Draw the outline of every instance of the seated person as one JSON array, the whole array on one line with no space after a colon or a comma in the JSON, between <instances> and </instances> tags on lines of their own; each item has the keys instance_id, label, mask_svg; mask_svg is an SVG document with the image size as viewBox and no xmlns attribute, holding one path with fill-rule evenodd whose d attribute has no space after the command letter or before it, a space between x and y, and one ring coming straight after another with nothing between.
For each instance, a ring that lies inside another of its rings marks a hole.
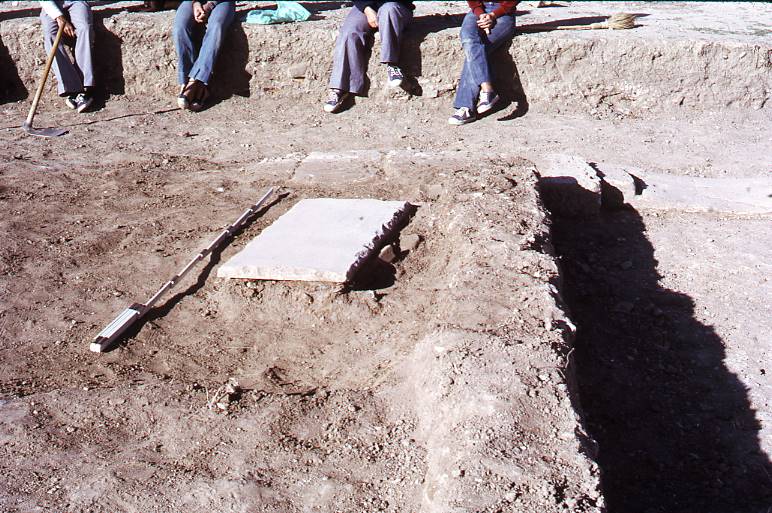
<instances>
[{"instance_id":1,"label":"seated person","mask_svg":"<svg viewBox=\"0 0 772 513\"><path fill-rule=\"evenodd\" d=\"M63 40L75 40L74 52L75 62L71 61L61 44L56 51L53 69L58 81L58 94L65 99L66 105L80 113L88 109L93 102L92 92L94 85L94 78L92 54L93 38L93 22L91 9L86 1L56 1L39 1L42 8L41 19L44 35L44 44L46 51L50 52L59 27L63 29Z\"/></svg>"},{"instance_id":2,"label":"seated person","mask_svg":"<svg viewBox=\"0 0 772 513\"><path fill-rule=\"evenodd\" d=\"M461 125L474 121L477 117L490 111L500 99L493 88L489 57L492 52L512 40L515 32L515 12L517 1L484 2L480 1L468 1L470 11L463 20L461 31L461 39L465 55L465 60L454 103L455 112L447 121L452 125Z\"/></svg>"},{"instance_id":3,"label":"seated person","mask_svg":"<svg viewBox=\"0 0 772 513\"><path fill-rule=\"evenodd\" d=\"M225 36L225 32L234 20L236 14L234 1L183 1L177 9L174 23L173 36L178 58L178 80L180 91L177 101L179 108L197 111L202 110L209 95L209 84L217 57Z\"/></svg>"},{"instance_id":4,"label":"seated person","mask_svg":"<svg viewBox=\"0 0 772 513\"><path fill-rule=\"evenodd\" d=\"M352 95L366 95L367 89L366 71L374 38L374 31L379 29L381 38L381 62L386 65L387 82L390 87L398 87L402 84L403 74L398 64L402 34L412 18L414 6L411 0L383 1L370 1L356 0L353 7L343 23L335 46L332 72L329 84L330 92L324 110L331 113L339 112Z\"/></svg>"}]
</instances>

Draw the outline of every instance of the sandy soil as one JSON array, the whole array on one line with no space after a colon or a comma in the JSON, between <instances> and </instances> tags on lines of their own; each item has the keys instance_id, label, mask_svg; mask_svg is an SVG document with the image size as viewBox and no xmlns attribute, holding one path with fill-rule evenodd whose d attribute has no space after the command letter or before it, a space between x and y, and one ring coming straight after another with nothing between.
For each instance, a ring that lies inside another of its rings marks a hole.
<instances>
[{"instance_id":1,"label":"sandy soil","mask_svg":"<svg viewBox=\"0 0 772 513\"><path fill-rule=\"evenodd\" d=\"M349 118L312 116L308 137L297 137L300 111L256 118L244 103L222 103L198 117L178 112L133 116L128 102L116 101L58 140L30 139L13 130L4 131L2 178L3 230L8 236L2 250L2 367L0 371L3 511L459 511L522 508L533 511L597 511L602 502L594 463L586 460L564 370L570 348L549 283L557 274L552 258L542 251L546 223L538 201L532 164L516 157L407 149L411 142L369 119L377 134L347 124ZM409 200L421 205L406 232L422 235L424 242L404 258L348 292L324 284L244 283L217 280L211 271L300 198L319 196L372 197ZM270 208L169 299L118 350L102 356L87 352L87 343L122 307L145 298L271 184L287 186L292 193ZM362 146L392 152L360 179L303 182L291 178L300 157L310 150L345 150ZM208 408L212 395L232 377L244 388L221 407ZM353 146L351 133L365 134Z\"/></svg>"},{"instance_id":2,"label":"sandy soil","mask_svg":"<svg viewBox=\"0 0 772 513\"><path fill-rule=\"evenodd\" d=\"M4 104L0 151L0 201L5 242L0 249L0 454L0 509L11 511L601 511L600 477L612 512L706 511L761 512L769 505L768 464L769 379L756 362L769 356L766 328L743 328L769 311L760 287L750 300L737 294L737 281L689 264L705 241L694 240L691 254L674 250L684 223L696 234L717 229L711 216L623 217L618 232L603 221L558 223L553 235L566 272L561 277L551 254L548 224L537 197L532 162L546 152L574 153L590 160L698 176L761 176L768 172L768 113L648 120L597 120L529 111L525 117L498 115L455 131L444 125L448 112L401 97L372 103L366 99L341 116L323 115L318 108L262 98L227 100L198 115L169 110L169 100L112 98L101 111L77 117L46 101L37 124L70 126L70 134L57 140L32 139L13 127L25 115L25 104ZM212 270L300 198L326 195L405 199L421 205L405 233L421 234L424 243L373 281L346 293L322 284L234 283L215 279ZM88 340L129 303L146 298L272 183L291 190L173 295L127 343L106 356L87 353ZM299 160L312 151L334 152L354 149L382 151L384 160L359 179L310 182L292 180ZM752 226L754 244L719 247L712 260L728 262L743 250L763 258L768 252L768 218L730 221L739 234ZM561 278L580 334L573 354L567 320L554 303ZM214 392L233 376L243 384L221 411L207 406ZM699 294L727 299L710 303L715 330L693 312ZM608 239L620 254L632 253L633 276L608 271L622 255L607 251ZM583 261L587 243L598 246L594 263ZM651 245L672 256L659 268ZM746 353L725 369L724 355ZM588 344L586 333L600 333L601 345ZM761 384L751 395L745 391L751 378ZM740 321L736 313L747 303L749 315ZM643 225L657 227L652 239Z\"/></svg>"}]
</instances>

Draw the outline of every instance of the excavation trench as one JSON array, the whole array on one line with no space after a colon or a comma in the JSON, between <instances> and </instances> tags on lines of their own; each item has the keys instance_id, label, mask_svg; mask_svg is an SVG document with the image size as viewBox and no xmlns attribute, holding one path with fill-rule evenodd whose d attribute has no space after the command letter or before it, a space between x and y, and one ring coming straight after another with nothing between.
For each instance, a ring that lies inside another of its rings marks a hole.
<instances>
[{"instance_id":1,"label":"excavation trench","mask_svg":"<svg viewBox=\"0 0 772 513\"><path fill-rule=\"evenodd\" d=\"M759 504L764 465L752 456L754 421L741 392L721 363L720 339L692 316L689 298L658 287L655 261L640 217L635 212L605 213L586 221L554 217L552 233L538 194L533 164L509 153L513 147L534 157L550 151L594 152L618 159L657 161L649 145L698 142L719 162L732 163L725 146L762 167L759 137L744 108L759 109L751 120L764 127L769 93L768 45L743 36L730 43L713 38L663 40L661 24L628 33L520 35L505 57L507 111L451 133L444 123L463 55L457 37L457 14L419 1L422 18L406 42L412 56L405 69L418 80L423 95L383 89L375 73L371 94L343 117L322 117L321 104L335 30L343 13L322 2L323 20L279 27L235 27L217 75L223 77L214 107L195 117L167 109L174 96L170 14L122 13L123 4L111 4L97 17L106 108L76 121L47 101L40 113L71 130L71 138L36 143L9 129L1 163L4 243L0 249L0 346L4 363L0 370L0 509L7 511L415 511L445 513L476 511L600 512L604 506L598 470L614 512L674 512L742 504ZM362 197L409 201L420 207L405 231L424 240L372 282L346 291L326 284L219 281L213 271L299 199L313 197ZM238 235L115 351L99 357L87 352L88 342L117 312L156 289L271 184L293 191ZM34 17L3 18L1 51L14 62L13 94L37 79L39 31ZM656 116L724 109L735 111L734 142L706 136L713 119L688 127ZM213 393L233 377L243 389L222 409L209 407ZM23 119L24 104L6 105L10 117ZM709 403L727 405L732 418L722 418ZM696 339L705 347L695 358L687 344ZM572 309L570 320L563 311L560 294ZM550 243L564 263L560 275ZM620 131L620 117L633 127Z\"/></svg>"},{"instance_id":2,"label":"excavation trench","mask_svg":"<svg viewBox=\"0 0 772 513\"><path fill-rule=\"evenodd\" d=\"M746 386L727 365L727 344L715 330L698 317L694 298L660 284L666 270L660 269L646 225L658 216L615 205L603 208L594 215L575 216L552 214L551 236L560 264L563 297L577 329L572 362L577 385L574 393L591 437L597 441L597 461L609 513L764 511L772 497L772 485L768 478L772 466L762 447L760 437L761 426ZM573 195L588 194L574 188Z\"/></svg>"},{"instance_id":3,"label":"excavation trench","mask_svg":"<svg viewBox=\"0 0 772 513\"><path fill-rule=\"evenodd\" d=\"M108 174L93 165L51 174L39 198L14 185L3 191L20 217L6 226L14 243L3 248L4 286L16 300L4 312L5 365L0 376L4 393L2 434L13 470L4 481L6 510L28 510L32 500L51 508L114 509L125 500L142 510L189 509L261 508L268 511L415 511L438 512L519 508L557 513L566 499L580 511L597 511L602 502L592 464L582 452L581 430L568 398L566 322L550 283L557 271L552 257L543 251L547 233L532 164L515 156L473 157L469 152L355 151L267 160L246 172L226 172L201 159L168 159L159 167L130 163ZM401 236L418 235L423 242L386 268L380 280L348 289L320 283L252 282L216 279L214 270L302 197L363 197L408 201L419 207ZM163 304L117 350L99 356L86 352L90 338L132 299L144 297L207 242L266 186L279 183L292 193L272 205ZM56 477L57 494L29 494L24 483ZM237 380L240 390L225 401L212 399L228 380ZM9 173L9 183L28 172L22 165ZM34 448L49 447L43 461ZM285 177L265 178L281 168ZM63 224L47 221L56 212ZM153 474L152 494L144 493ZM73 190L73 182L90 184Z\"/></svg>"}]
</instances>

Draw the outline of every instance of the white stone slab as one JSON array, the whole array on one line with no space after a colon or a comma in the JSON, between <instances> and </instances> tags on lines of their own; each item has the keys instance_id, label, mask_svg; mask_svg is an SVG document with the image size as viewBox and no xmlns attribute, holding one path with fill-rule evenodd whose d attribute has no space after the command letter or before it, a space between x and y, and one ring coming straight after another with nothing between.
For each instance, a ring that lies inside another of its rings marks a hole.
<instances>
[{"instance_id":1,"label":"white stone slab","mask_svg":"<svg viewBox=\"0 0 772 513\"><path fill-rule=\"evenodd\" d=\"M594 215L600 211L601 201L601 183L596 171L581 157L571 155L555 154L550 154L539 162L540 188L543 200L551 211L563 215Z\"/></svg>"},{"instance_id":2,"label":"white stone slab","mask_svg":"<svg viewBox=\"0 0 772 513\"><path fill-rule=\"evenodd\" d=\"M772 212L772 179L766 177L750 178L710 178L679 176L649 173L635 175L645 184L642 193L632 198L629 204L638 209L670 209L697 212L719 212L739 214L767 214Z\"/></svg>"},{"instance_id":3,"label":"white stone slab","mask_svg":"<svg viewBox=\"0 0 772 513\"><path fill-rule=\"evenodd\" d=\"M765 214L772 213L772 178L766 177L744 178L709 178L659 174L628 166L616 166L608 164L599 164L599 168L603 176L602 180L615 189L624 202L639 210L677 210L699 212L718 212L740 214ZM638 181L637 187L633 177Z\"/></svg>"},{"instance_id":4,"label":"white stone slab","mask_svg":"<svg viewBox=\"0 0 772 513\"><path fill-rule=\"evenodd\" d=\"M322 198L301 200L283 215L218 270L218 277L245 279L323 281L342 283L350 281L361 263L371 256L380 241L392 233L409 213L410 204L400 201L383 201L372 199L339 199Z\"/></svg>"},{"instance_id":5,"label":"white stone slab","mask_svg":"<svg viewBox=\"0 0 772 513\"><path fill-rule=\"evenodd\" d=\"M381 158L381 153L375 150L350 150L338 152L313 152L303 159L295 171L292 180L302 182L341 183L347 183L366 180L376 176Z\"/></svg>"}]
</instances>

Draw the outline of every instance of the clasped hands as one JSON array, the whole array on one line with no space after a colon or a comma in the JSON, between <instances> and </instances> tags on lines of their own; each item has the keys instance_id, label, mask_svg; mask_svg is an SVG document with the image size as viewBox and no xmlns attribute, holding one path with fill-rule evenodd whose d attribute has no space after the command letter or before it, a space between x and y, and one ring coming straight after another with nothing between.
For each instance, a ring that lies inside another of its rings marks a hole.
<instances>
[{"instance_id":1,"label":"clasped hands","mask_svg":"<svg viewBox=\"0 0 772 513\"><path fill-rule=\"evenodd\" d=\"M477 21L478 27L483 30L487 33L489 33L491 29L495 26L496 22L496 16L492 13L485 13L480 15Z\"/></svg>"},{"instance_id":2,"label":"clasped hands","mask_svg":"<svg viewBox=\"0 0 772 513\"><path fill-rule=\"evenodd\" d=\"M203 4L199 1L194 1L192 6L193 10L193 15L196 22L201 24L206 23L212 9L212 5L208 2Z\"/></svg>"}]
</instances>

